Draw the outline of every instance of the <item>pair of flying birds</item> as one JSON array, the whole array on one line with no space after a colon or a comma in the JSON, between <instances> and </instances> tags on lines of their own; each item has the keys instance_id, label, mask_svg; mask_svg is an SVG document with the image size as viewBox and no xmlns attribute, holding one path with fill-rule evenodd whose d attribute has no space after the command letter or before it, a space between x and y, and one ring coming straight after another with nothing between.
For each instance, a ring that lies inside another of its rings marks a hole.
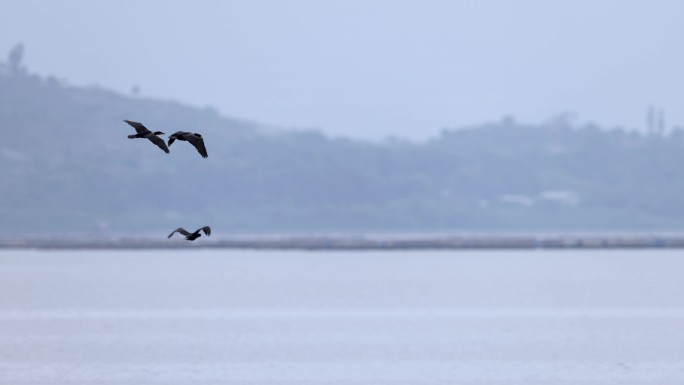
<instances>
[{"instance_id":1,"label":"pair of flying birds","mask_svg":"<svg viewBox=\"0 0 684 385\"><path fill-rule=\"evenodd\" d=\"M186 141L194 146L203 158L207 158L208 154L201 134L182 131L179 131L169 136L168 143L165 143L163 139L157 135L163 135L164 133L160 131L153 132L148 129L142 124L138 122L127 120L123 120L137 130L135 134L127 136L131 139L138 138L146 138L156 145L166 153L170 152L169 147L175 140Z\"/></svg>"},{"instance_id":2,"label":"pair of flying birds","mask_svg":"<svg viewBox=\"0 0 684 385\"><path fill-rule=\"evenodd\" d=\"M163 150L164 152L169 153L170 151L165 142L157 135L163 135L164 133L160 131L153 132L148 129L141 123L128 120L123 120L136 129L136 134L128 135L129 139L140 138L146 138ZM197 133L179 131L169 136L168 145L169 147L175 140L186 141L193 145L203 158L207 158L208 154L201 135ZM170 238L177 232L185 236L185 240L193 241L201 236L200 230L207 236L211 235L211 228L207 225L191 233L182 227L175 230L167 236Z\"/></svg>"}]
</instances>

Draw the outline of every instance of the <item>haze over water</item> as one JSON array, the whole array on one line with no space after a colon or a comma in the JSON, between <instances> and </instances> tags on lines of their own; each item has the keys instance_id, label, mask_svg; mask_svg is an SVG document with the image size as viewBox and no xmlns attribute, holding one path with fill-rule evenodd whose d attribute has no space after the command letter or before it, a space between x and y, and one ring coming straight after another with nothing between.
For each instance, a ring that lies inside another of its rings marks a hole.
<instances>
[{"instance_id":1,"label":"haze over water","mask_svg":"<svg viewBox=\"0 0 684 385\"><path fill-rule=\"evenodd\" d=\"M125 0L89 2L66 0L58 2L6 0L0 18L0 56L20 41L27 46L26 64L43 75L52 74L78 85L94 84L127 93L171 99L199 106L212 105L223 114L288 127L318 128L330 134L372 139L395 136L420 140L435 136L443 127L461 127L512 115L524 122L539 122L568 111L582 121L592 121L606 127L644 128L649 104L665 109L668 124L678 126L684 122L681 105L683 55L681 51L683 2L674 0L642 1L585 0L563 1L526 0L513 2L502 0L458 1L431 0L398 2L389 0L329 2L307 0L275 1L137 1Z\"/></svg>"},{"instance_id":2,"label":"haze over water","mask_svg":"<svg viewBox=\"0 0 684 385\"><path fill-rule=\"evenodd\" d=\"M668 384L684 382L684 335L683 260L678 250L411 252L153 251L6 251L0 251L0 384L135 384L139 383L198 384L454 384Z\"/></svg>"}]
</instances>

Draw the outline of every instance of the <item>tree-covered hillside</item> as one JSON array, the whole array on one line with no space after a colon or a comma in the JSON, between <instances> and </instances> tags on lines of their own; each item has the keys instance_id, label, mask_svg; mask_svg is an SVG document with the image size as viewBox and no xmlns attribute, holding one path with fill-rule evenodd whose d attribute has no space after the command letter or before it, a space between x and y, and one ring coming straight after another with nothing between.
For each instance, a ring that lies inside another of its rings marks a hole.
<instances>
[{"instance_id":1,"label":"tree-covered hillside","mask_svg":"<svg viewBox=\"0 0 684 385\"><path fill-rule=\"evenodd\" d=\"M661 136L589 127L571 127L561 122L532 127L509 120L463 129L444 131L441 136L424 143L393 141L370 143L327 137L314 131L279 131L248 122L223 117L211 109L198 109L173 102L120 95L103 89L70 87L52 78L44 78L0 67L0 122L3 136L0 145L0 230L5 234L40 234L77 233L101 235L132 232L156 233L182 226L193 228L208 224L217 229L234 232L365 231L439 231L684 229L684 134L678 130ZM202 159L188 143L175 142L168 156L146 140L125 138L134 130L121 120L137 120L168 135L179 130L200 132L205 138L210 158Z\"/></svg>"}]
</instances>

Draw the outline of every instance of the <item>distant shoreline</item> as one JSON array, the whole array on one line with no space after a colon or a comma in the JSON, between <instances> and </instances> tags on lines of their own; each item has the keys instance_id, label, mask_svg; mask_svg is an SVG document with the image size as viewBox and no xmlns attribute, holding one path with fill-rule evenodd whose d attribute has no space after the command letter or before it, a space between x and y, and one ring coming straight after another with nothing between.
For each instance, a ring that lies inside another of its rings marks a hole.
<instances>
[{"instance_id":1,"label":"distant shoreline","mask_svg":"<svg viewBox=\"0 0 684 385\"><path fill-rule=\"evenodd\" d=\"M192 242L183 241L179 238L174 240L146 238L119 238L103 239L69 238L65 239L45 238L10 238L0 239L0 249L183 249L193 248L216 249L309 250L402 250L487 249L618 249L649 248L684 248L684 234L670 235L622 234L604 235L561 235L479 235L403 236L399 235L391 236L374 235L370 236L252 236L212 239L205 238Z\"/></svg>"}]
</instances>

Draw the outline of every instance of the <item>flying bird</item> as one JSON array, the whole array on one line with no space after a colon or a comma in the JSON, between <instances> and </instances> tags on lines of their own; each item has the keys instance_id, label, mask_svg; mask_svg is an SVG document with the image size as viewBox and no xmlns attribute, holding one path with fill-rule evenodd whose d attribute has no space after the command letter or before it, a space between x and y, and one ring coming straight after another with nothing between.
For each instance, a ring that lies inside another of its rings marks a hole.
<instances>
[{"instance_id":1,"label":"flying bird","mask_svg":"<svg viewBox=\"0 0 684 385\"><path fill-rule=\"evenodd\" d=\"M200 231L203 231L205 235L210 236L211 234L211 229L209 226L205 226L201 228L192 233L189 232L183 228L182 227L175 230L170 234L169 233L168 238L171 238L176 232L180 233L186 237L185 239L191 241L193 241L198 238L201 237Z\"/></svg>"},{"instance_id":2,"label":"flying bird","mask_svg":"<svg viewBox=\"0 0 684 385\"><path fill-rule=\"evenodd\" d=\"M203 158L207 158L208 154L205 146L204 141L201 135L197 133L186 132L182 131L179 131L169 136L168 145L169 147L176 140L186 141L193 145L197 150Z\"/></svg>"},{"instance_id":3,"label":"flying bird","mask_svg":"<svg viewBox=\"0 0 684 385\"><path fill-rule=\"evenodd\" d=\"M137 138L146 138L156 145L166 153L170 153L169 149L162 138L157 135L163 135L164 133L160 131L153 132L148 129L141 123L128 120L123 120L133 127L134 127L137 133L132 135L128 135L128 138L132 139Z\"/></svg>"}]
</instances>

